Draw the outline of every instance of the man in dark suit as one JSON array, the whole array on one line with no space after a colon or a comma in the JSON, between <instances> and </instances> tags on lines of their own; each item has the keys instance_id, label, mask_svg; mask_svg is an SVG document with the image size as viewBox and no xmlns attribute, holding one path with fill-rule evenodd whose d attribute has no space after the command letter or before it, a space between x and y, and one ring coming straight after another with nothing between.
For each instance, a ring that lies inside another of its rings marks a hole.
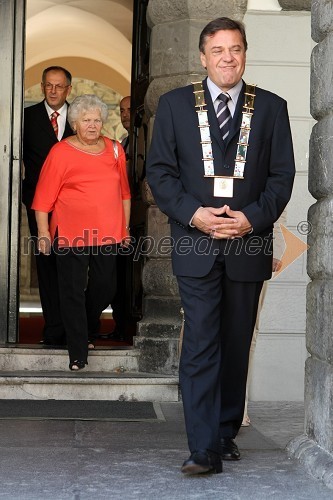
<instances>
[{"instance_id":1,"label":"man in dark suit","mask_svg":"<svg viewBox=\"0 0 333 500\"><path fill-rule=\"evenodd\" d=\"M22 200L26 207L29 227L31 235L36 242L38 235L35 214L31 207L39 175L44 162L52 146L62 139L69 136L73 133L67 121L67 104L66 100L71 91L71 75L69 71L59 66L54 66L44 69L42 77L41 88L45 97L43 101L24 110L23 155L25 174L22 190ZM35 251L37 272L40 297L45 323L43 334L43 342L48 345L62 345L66 343L65 333L61 320L59 305L56 263L54 254L46 256ZM53 115L55 111L57 116Z\"/></svg>"},{"instance_id":2,"label":"man in dark suit","mask_svg":"<svg viewBox=\"0 0 333 500\"><path fill-rule=\"evenodd\" d=\"M181 468L183 473L222 472L222 460L240 460L240 453L234 440L242 423L250 346L262 283L272 276L272 228L291 196L295 168L291 135L286 102L276 95L252 85L246 85L242 78L245 68L247 44L244 24L227 18L219 18L209 23L201 33L199 46L201 62L209 75L204 81L168 92L160 98L147 165L147 179L157 204L169 218L173 243L172 263L177 279L185 317L184 335L180 364L180 380L190 455Z\"/></svg>"}]
</instances>

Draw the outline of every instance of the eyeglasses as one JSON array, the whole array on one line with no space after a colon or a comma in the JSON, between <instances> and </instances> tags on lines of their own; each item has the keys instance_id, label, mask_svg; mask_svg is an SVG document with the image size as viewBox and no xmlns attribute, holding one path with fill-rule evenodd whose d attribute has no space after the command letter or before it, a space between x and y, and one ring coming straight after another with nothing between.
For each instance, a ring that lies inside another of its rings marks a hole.
<instances>
[{"instance_id":1,"label":"eyeglasses","mask_svg":"<svg viewBox=\"0 0 333 500\"><path fill-rule=\"evenodd\" d=\"M57 92L61 92L71 86L69 85L65 86L61 85L54 85L50 83L48 83L43 84L43 85L46 90L53 91L53 89Z\"/></svg>"}]
</instances>

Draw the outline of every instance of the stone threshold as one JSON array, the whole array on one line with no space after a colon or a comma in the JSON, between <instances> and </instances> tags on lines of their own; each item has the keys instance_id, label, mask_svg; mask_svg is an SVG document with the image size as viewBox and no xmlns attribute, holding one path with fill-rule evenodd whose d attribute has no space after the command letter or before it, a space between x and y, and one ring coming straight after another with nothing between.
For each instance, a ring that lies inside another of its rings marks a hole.
<instances>
[{"instance_id":1,"label":"stone threshold","mask_svg":"<svg viewBox=\"0 0 333 500\"><path fill-rule=\"evenodd\" d=\"M17 399L96 400L146 401L161 402L178 402L178 377L146 373L128 372L88 372L84 370L76 372L67 371L0 371L0 399Z\"/></svg>"}]
</instances>

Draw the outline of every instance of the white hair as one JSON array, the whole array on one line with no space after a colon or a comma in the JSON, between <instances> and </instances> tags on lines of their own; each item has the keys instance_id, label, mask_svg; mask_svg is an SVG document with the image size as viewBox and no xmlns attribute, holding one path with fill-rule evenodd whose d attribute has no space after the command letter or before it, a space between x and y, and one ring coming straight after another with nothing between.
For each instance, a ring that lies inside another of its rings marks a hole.
<instances>
[{"instance_id":1,"label":"white hair","mask_svg":"<svg viewBox=\"0 0 333 500\"><path fill-rule=\"evenodd\" d=\"M76 97L70 105L68 111L68 120L72 128L74 124L83 114L92 110L100 110L102 122L105 123L107 119L108 115L108 106L100 99L96 95L92 94L87 94Z\"/></svg>"}]
</instances>

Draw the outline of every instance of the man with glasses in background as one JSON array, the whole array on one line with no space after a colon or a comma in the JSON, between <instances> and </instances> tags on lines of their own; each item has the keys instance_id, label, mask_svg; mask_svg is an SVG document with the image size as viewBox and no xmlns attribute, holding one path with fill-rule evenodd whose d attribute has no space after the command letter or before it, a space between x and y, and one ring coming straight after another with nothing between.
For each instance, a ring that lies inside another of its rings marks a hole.
<instances>
[{"instance_id":1,"label":"man with glasses in background","mask_svg":"<svg viewBox=\"0 0 333 500\"><path fill-rule=\"evenodd\" d=\"M35 213L31 206L40 172L44 162L52 146L62 139L74 134L67 120L67 112L68 104L66 100L70 94L72 77L69 71L59 66L52 66L45 69L42 75L41 90L45 97L41 103L25 108L24 113L23 147L24 177L22 191L22 200L26 207L30 233L36 244L38 235ZM61 320L59 305L57 273L55 255L52 253L46 256L35 251L40 298L45 322L43 333L43 344L51 346L66 345L65 332Z\"/></svg>"}]
</instances>

